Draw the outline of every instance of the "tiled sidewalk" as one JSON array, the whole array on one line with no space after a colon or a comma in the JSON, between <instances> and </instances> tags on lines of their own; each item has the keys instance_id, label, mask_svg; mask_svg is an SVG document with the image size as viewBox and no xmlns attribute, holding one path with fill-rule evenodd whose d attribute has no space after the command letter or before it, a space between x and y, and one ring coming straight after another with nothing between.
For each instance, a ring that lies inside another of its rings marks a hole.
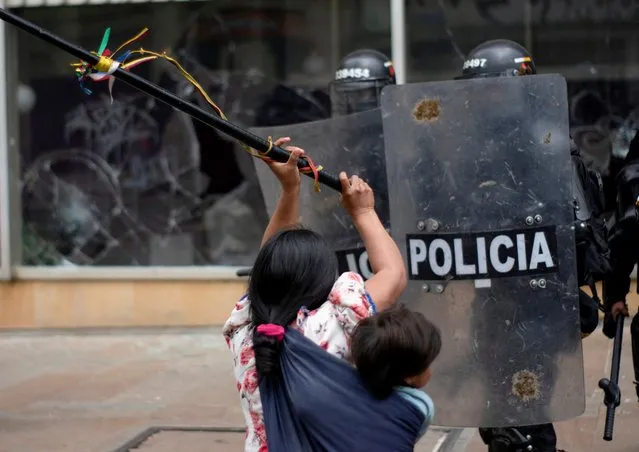
<instances>
[{"instance_id":1,"label":"tiled sidewalk","mask_svg":"<svg viewBox=\"0 0 639 452\"><path fill-rule=\"evenodd\" d=\"M211 330L118 332L84 334L4 333L0 335L0 452L113 452L149 426L196 426L241 427L243 422L239 401L231 374L230 357L217 328ZM160 452L189 451L226 452L241 451L244 435L240 433L179 432L163 431L151 436L135 450ZM433 451L442 445L448 431L431 429L415 450L420 452Z\"/></svg>"},{"instance_id":2,"label":"tiled sidewalk","mask_svg":"<svg viewBox=\"0 0 639 452\"><path fill-rule=\"evenodd\" d=\"M242 427L243 420L231 373L230 357L217 329L210 330L113 332L84 334L0 333L0 452L113 452L150 426ZM614 441L607 443L601 440L605 410L602 405L602 393L597 387L598 379L608 374L611 343L598 331L584 341L585 371L587 390L586 412L579 418L557 424L560 446L571 452L637 452L639 441L636 427L639 423L639 405L633 395L629 337L624 344L621 383L624 399L618 410ZM190 451L224 452L242 451L243 435L239 433L181 432L162 431L150 437L134 450L159 452ZM432 428L415 449L419 452L482 452L486 450L472 428L464 431Z\"/></svg>"}]
</instances>

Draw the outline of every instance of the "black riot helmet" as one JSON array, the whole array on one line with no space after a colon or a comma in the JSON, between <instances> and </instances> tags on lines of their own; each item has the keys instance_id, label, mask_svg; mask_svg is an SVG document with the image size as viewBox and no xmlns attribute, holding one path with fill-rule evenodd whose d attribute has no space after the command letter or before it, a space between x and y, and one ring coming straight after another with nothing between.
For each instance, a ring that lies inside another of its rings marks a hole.
<instances>
[{"instance_id":1,"label":"black riot helmet","mask_svg":"<svg viewBox=\"0 0 639 452\"><path fill-rule=\"evenodd\" d=\"M351 53L344 57L335 73L334 79L329 86L333 116L347 115L377 108L379 107L380 93L384 86L396 83L394 68L390 59L382 53L374 50L362 49Z\"/></svg>"},{"instance_id":2,"label":"black riot helmet","mask_svg":"<svg viewBox=\"0 0 639 452\"><path fill-rule=\"evenodd\" d=\"M468 55L463 65L462 74L454 79L466 79L482 77L512 76L531 75L537 73L534 61L531 54L521 45L513 41L502 39L486 41L474 48Z\"/></svg>"}]
</instances>

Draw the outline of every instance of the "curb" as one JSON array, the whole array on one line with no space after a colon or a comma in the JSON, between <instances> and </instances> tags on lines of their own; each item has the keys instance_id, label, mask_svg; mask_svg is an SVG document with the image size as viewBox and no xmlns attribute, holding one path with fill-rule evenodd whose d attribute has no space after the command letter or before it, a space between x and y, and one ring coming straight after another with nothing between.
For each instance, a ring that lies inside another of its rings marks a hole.
<instances>
[{"instance_id":1,"label":"curb","mask_svg":"<svg viewBox=\"0 0 639 452\"><path fill-rule=\"evenodd\" d=\"M153 436L161 432L166 431L199 432L245 433L245 428L241 427L221 427L187 426L151 426L144 429L132 438L114 450L112 452L127 452L136 449ZM461 437L463 432L471 430L462 428L457 429L433 428L432 430L441 433L443 436L438 440L431 452L461 452L465 449L465 445L458 444L458 441ZM455 446L462 446L462 449Z\"/></svg>"},{"instance_id":2,"label":"curb","mask_svg":"<svg viewBox=\"0 0 639 452\"><path fill-rule=\"evenodd\" d=\"M188 432L235 433L241 434L245 433L246 429L245 427L216 427L182 426L150 426L140 432L132 438L116 449L112 452L129 452L134 449L137 449L153 436L161 432L170 431Z\"/></svg>"},{"instance_id":3,"label":"curb","mask_svg":"<svg viewBox=\"0 0 639 452\"><path fill-rule=\"evenodd\" d=\"M460 438L461 434L465 429L441 429L445 432L447 432L446 435L441 438L438 441L433 450L433 452L452 452L457 443L458 439Z\"/></svg>"}]
</instances>

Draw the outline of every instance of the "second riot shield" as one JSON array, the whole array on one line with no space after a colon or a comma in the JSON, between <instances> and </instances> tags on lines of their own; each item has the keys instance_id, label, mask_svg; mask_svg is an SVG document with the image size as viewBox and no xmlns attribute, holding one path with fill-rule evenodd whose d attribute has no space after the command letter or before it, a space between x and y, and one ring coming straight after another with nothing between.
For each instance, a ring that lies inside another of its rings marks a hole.
<instances>
[{"instance_id":1,"label":"second riot shield","mask_svg":"<svg viewBox=\"0 0 639 452\"><path fill-rule=\"evenodd\" d=\"M567 94L565 78L558 74L424 83L386 87L381 95L392 234L403 252L410 281L402 299L413 309L420 311L442 329L443 351L432 367L433 377L425 389L433 398L437 407L434 425L477 427L499 427L541 424L580 416L585 408L583 363L579 324L578 288L575 255Z\"/></svg>"},{"instance_id":2,"label":"second riot shield","mask_svg":"<svg viewBox=\"0 0 639 452\"><path fill-rule=\"evenodd\" d=\"M291 138L290 144L300 147L318 164L335 173L346 171L349 176L355 174L367 181L375 193L375 208L383 224L389 226L389 216L384 156L381 113L378 108L360 113L317 121L274 127L252 128L251 132L259 136L277 138L287 136ZM358 233L349 216L339 203L339 194L329 188L322 188L320 194L314 191L312 181L304 176L302 183L301 206L301 224L321 234L333 247L337 255L340 272L351 271L359 273L366 279L370 277L372 273L367 255ZM279 197L280 189L279 183L266 164L256 159L255 164L259 181L268 213L272 215Z\"/></svg>"}]
</instances>

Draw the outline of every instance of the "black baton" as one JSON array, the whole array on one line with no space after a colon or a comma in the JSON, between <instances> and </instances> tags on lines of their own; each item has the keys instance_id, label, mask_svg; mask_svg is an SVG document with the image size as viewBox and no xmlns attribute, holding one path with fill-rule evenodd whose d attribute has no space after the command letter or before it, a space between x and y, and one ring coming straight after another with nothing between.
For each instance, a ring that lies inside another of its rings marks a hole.
<instances>
[{"instance_id":1,"label":"black baton","mask_svg":"<svg viewBox=\"0 0 639 452\"><path fill-rule=\"evenodd\" d=\"M605 426L603 438L606 441L611 441L613 436L615 413L616 408L620 405L621 395L620 389L618 385L623 337L623 332L625 317L623 314L618 314L616 321L616 329L613 347L613 351L611 364L610 379L604 378L600 380L598 385L604 392L604 403L607 408Z\"/></svg>"},{"instance_id":2,"label":"black baton","mask_svg":"<svg viewBox=\"0 0 639 452\"><path fill-rule=\"evenodd\" d=\"M268 155L274 160L286 163L291 153L277 146L272 146L268 141L251 133L236 125L202 109L196 105L182 99L176 95L128 71L118 68L112 75L127 84L181 111L211 127L216 129L262 153L269 151ZM70 43L46 30L0 7L0 18L30 34L43 40L92 65L98 64L99 57L82 48ZM318 181L323 184L341 193L341 183L337 177L322 170L318 174ZM301 157L298 161L298 168L310 167L309 162ZM312 172L304 172L310 177L315 177Z\"/></svg>"}]
</instances>

